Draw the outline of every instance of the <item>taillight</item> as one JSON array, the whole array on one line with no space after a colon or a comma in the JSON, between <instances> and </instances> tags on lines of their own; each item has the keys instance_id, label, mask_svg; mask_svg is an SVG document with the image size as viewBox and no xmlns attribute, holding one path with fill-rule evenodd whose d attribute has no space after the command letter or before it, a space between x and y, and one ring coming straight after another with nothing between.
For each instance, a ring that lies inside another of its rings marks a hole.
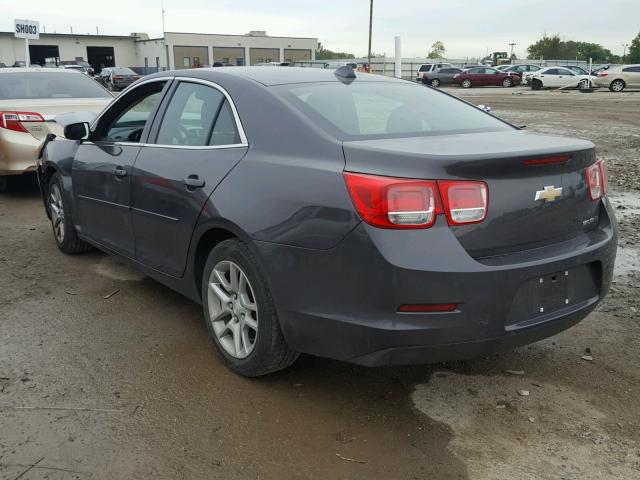
<instances>
[{"instance_id":1,"label":"taillight","mask_svg":"<svg viewBox=\"0 0 640 480\"><path fill-rule=\"evenodd\" d=\"M39 113L31 112L0 111L0 128L3 128L23 133L29 133L27 129L23 126L21 122L45 122L44 118Z\"/></svg>"},{"instance_id":2,"label":"taillight","mask_svg":"<svg viewBox=\"0 0 640 480\"><path fill-rule=\"evenodd\" d=\"M405 229L427 228L433 225L437 214L442 213L436 182L349 173L345 173L344 177L353 202L361 218L367 223L378 228Z\"/></svg>"},{"instance_id":3,"label":"taillight","mask_svg":"<svg viewBox=\"0 0 640 480\"><path fill-rule=\"evenodd\" d=\"M598 75L598 77L604 77L608 76L608 73L606 72L599 72Z\"/></svg>"},{"instance_id":4,"label":"taillight","mask_svg":"<svg viewBox=\"0 0 640 480\"><path fill-rule=\"evenodd\" d=\"M124 78L123 76L117 75L112 78L115 80L123 80Z\"/></svg>"},{"instance_id":5,"label":"taillight","mask_svg":"<svg viewBox=\"0 0 640 480\"><path fill-rule=\"evenodd\" d=\"M450 225L458 225L482 222L486 218L488 206L488 190L485 182L473 181L456 181L403 179L345 172L344 176L348 190L358 213L365 222L375 227L391 229L410 229L429 228L435 223L437 215L444 213Z\"/></svg>"},{"instance_id":6,"label":"taillight","mask_svg":"<svg viewBox=\"0 0 640 480\"><path fill-rule=\"evenodd\" d=\"M603 197L606 193L606 184L608 180L607 175L607 168L605 160L598 160L598 161L586 169L586 174L590 199L595 201Z\"/></svg>"},{"instance_id":7,"label":"taillight","mask_svg":"<svg viewBox=\"0 0 640 480\"><path fill-rule=\"evenodd\" d=\"M444 210L449 224L454 225L477 223L482 222L486 217L488 206L488 190L487 186L484 182L476 181L438 181L438 185L441 193L444 206Z\"/></svg>"}]
</instances>

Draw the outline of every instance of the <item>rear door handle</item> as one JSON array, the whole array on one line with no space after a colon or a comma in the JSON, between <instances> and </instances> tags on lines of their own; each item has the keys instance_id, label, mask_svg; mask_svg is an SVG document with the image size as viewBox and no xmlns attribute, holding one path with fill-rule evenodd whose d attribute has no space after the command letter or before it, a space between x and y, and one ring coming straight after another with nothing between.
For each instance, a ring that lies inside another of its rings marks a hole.
<instances>
[{"instance_id":1,"label":"rear door handle","mask_svg":"<svg viewBox=\"0 0 640 480\"><path fill-rule=\"evenodd\" d=\"M127 170L123 167L121 166L117 166L114 170L113 172L116 177L120 177L121 178L127 176L128 174Z\"/></svg>"},{"instance_id":2,"label":"rear door handle","mask_svg":"<svg viewBox=\"0 0 640 480\"><path fill-rule=\"evenodd\" d=\"M199 178L198 175L189 175L188 177L183 180L183 182L187 187L189 189L201 188L205 186L205 181Z\"/></svg>"}]
</instances>

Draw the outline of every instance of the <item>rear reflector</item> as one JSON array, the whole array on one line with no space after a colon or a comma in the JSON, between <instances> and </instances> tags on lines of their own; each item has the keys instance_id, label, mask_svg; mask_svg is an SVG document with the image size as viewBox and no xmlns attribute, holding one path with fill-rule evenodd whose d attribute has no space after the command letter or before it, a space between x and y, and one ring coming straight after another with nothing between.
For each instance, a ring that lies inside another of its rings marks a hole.
<instances>
[{"instance_id":1,"label":"rear reflector","mask_svg":"<svg viewBox=\"0 0 640 480\"><path fill-rule=\"evenodd\" d=\"M566 163L570 160L570 156L555 156L553 157L549 157L533 159L524 160L524 166L532 166L545 165Z\"/></svg>"},{"instance_id":2,"label":"rear reflector","mask_svg":"<svg viewBox=\"0 0 640 480\"><path fill-rule=\"evenodd\" d=\"M412 304L402 305L398 308L398 312L405 313L424 313L447 312L451 312L456 310L458 305L459 304L452 303L448 304Z\"/></svg>"},{"instance_id":3,"label":"rear reflector","mask_svg":"<svg viewBox=\"0 0 640 480\"><path fill-rule=\"evenodd\" d=\"M39 113L31 112L0 111L0 128L3 128L23 133L28 133L28 130L23 126L21 122L44 122L44 119Z\"/></svg>"},{"instance_id":4,"label":"rear reflector","mask_svg":"<svg viewBox=\"0 0 640 480\"><path fill-rule=\"evenodd\" d=\"M449 224L453 225L468 224L482 222L485 218L487 213L488 199L488 191L487 186L484 182L476 181L438 181L438 185L441 193L444 206L444 210Z\"/></svg>"},{"instance_id":5,"label":"rear reflector","mask_svg":"<svg viewBox=\"0 0 640 480\"><path fill-rule=\"evenodd\" d=\"M605 194L607 178L607 170L606 163L603 159L598 161L586 169L586 174L589 193L590 198L592 201L596 201L603 197Z\"/></svg>"},{"instance_id":6,"label":"rear reflector","mask_svg":"<svg viewBox=\"0 0 640 480\"><path fill-rule=\"evenodd\" d=\"M358 213L365 222L378 228L397 229L406 229L427 228L433 225L437 214L442 213L436 182L358 174L345 172L344 176L348 190Z\"/></svg>"}]
</instances>

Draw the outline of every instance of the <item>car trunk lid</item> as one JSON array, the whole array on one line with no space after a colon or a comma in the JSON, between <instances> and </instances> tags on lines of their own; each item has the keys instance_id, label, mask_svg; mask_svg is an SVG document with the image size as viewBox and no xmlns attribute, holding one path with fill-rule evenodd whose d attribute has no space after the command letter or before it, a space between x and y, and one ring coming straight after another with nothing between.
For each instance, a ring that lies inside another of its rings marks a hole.
<instances>
[{"instance_id":1,"label":"car trunk lid","mask_svg":"<svg viewBox=\"0 0 640 480\"><path fill-rule=\"evenodd\" d=\"M58 135L62 135L64 126L67 122L60 120L66 118L72 118L71 115L75 113L84 113L84 115L79 115L77 121L87 121L95 116L110 102L111 98L67 98L61 99L13 100L0 101L0 111L7 112L30 112L39 114L45 121L24 121L20 123L35 139L43 139L49 132Z\"/></svg>"},{"instance_id":2,"label":"car trunk lid","mask_svg":"<svg viewBox=\"0 0 640 480\"><path fill-rule=\"evenodd\" d=\"M599 202L590 201L585 171L586 167L595 162L594 145L588 141L535 134L515 130L507 131L344 142L346 171L407 178L465 180L481 180L487 183L489 192L488 213L484 221L477 224L451 227L463 247L475 258L485 257L534 248L576 237L596 227L598 222Z\"/></svg>"}]
</instances>

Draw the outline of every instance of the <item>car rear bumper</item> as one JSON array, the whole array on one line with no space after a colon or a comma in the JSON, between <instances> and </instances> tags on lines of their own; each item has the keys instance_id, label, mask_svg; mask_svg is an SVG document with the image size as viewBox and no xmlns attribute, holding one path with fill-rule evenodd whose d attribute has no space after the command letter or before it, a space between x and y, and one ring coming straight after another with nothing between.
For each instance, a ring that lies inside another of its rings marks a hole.
<instances>
[{"instance_id":1,"label":"car rear bumper","mask_svg":"<svg viewBox=\"0 0 640 480\"><path fill-rule=\"evenodd\" d=\"M605 295L611 281L617 241L615 222L605 199L598 227L581 237L534 250L485 259L472 259L461 246L443 220L428 230L401 231L379 230L360 223L335 249L319 251L256 241L256 246L265 265L285 338L291 348L298 351L371 366L397 364L415 364L474 357L530 343L557 333L584 319ZM438 304L457 303L456 311L443 313L398 313L398 306L408 304ZM537 291L539 279L546 281L544 290ZM546 287L557 279L562 287Z\"/></svg>"},{"instance_id":2,"label":"car rear bumper","mask_svg":"<svg viewBox=\"0 0 640 480\"><path fill-rule=\"evenodd\" d=\"M36 149L39 145L39 141L29 133L16 132L5 129L0 129L0 175L17 175L35 170L36 166Z\"/></svg>"}]
</instances>

